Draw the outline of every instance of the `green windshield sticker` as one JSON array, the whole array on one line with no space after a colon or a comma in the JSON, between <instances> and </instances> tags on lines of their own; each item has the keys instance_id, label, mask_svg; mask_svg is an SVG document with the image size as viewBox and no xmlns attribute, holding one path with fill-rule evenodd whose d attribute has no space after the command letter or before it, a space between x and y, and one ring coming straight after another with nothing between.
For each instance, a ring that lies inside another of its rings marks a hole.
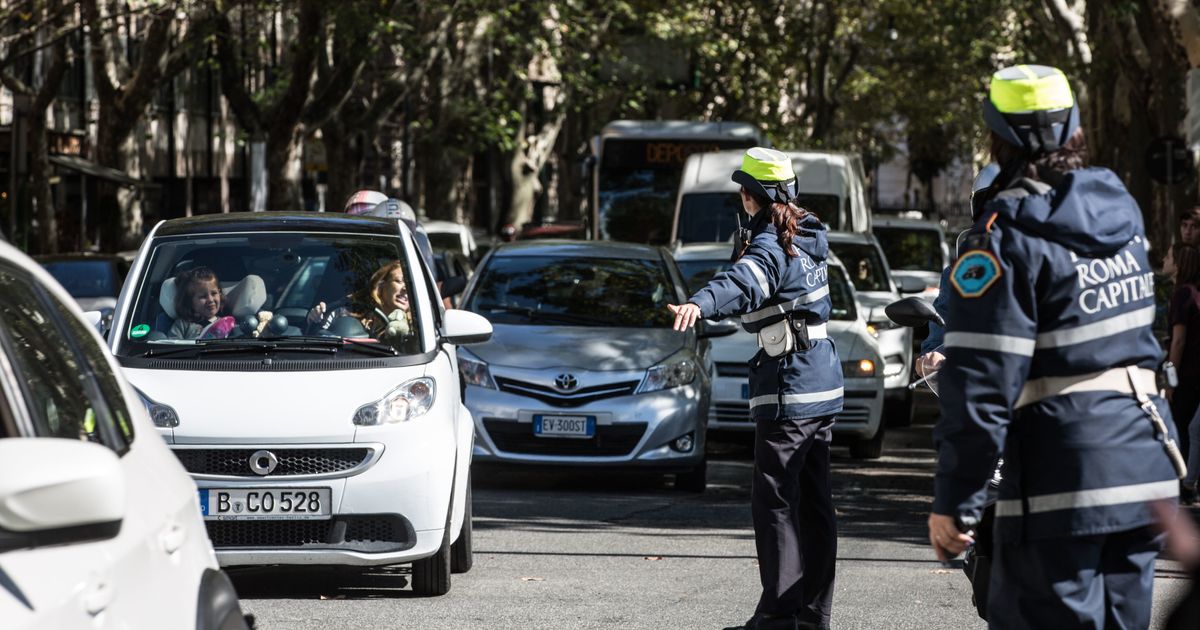
<instances>
[{"instance_id":1,"label":"green windshield sticker","mask_svg":"<svg viewBox=\"0 0 1200 630\"><path fill-rule=\"evenodd\" d=\"M133 327L130 332L130 337L134 339L143 337L147 335L150 331L150 326L145 324L140 324Z\"/></svg>"}]
</instances>

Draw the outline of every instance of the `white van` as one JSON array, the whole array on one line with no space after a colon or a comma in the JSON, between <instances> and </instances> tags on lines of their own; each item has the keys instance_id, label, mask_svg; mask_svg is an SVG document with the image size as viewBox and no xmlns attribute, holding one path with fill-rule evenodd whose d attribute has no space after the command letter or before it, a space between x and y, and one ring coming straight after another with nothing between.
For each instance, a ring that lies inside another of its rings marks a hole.
<instances>
[{"instance_id":1,"label":"white van","mask_svg":"<svg viewBox=\"0 0 1200 630\"><path fill-rule=\"evenodd\" d=\"M737 184L729 178L735 169L740 168L744 150L728 150L717 152L692 154L688 157L677 193L671 241L677 243L728 241L736 227L735 215L741 207ZM809 151L784 151L791 159L797 176L800 204L820 217L832 231L843 231L870 234L871 219L866 200L865 177L860 158L853 154ZM742 214L743 226L749 219Z\"/></svg>"}]
</instances>

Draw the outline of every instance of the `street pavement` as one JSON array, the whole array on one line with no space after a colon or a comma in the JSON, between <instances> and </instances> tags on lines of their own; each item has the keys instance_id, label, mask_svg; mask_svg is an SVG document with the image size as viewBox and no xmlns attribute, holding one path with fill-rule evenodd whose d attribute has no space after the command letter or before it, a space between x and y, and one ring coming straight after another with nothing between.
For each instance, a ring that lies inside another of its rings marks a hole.
<instances>
[{"instance_id":1,"label":"street pavement","mask_svg":"<svg viewBox=\"0 0 1200 630\"><path fill-rule=\"evenodd\" d=\"M326 569L251 569L232 572L245 609L256 616L259 629L330 630L345 628L464 629L718 629L746 620L758 599L758 578L748 500L752 465L750 449L743 441L710 444L710 486L702 496L677 492L663 478L617 475L605 471L507 470L477 469L474 476L475 566L468 574L454 575L451 593L440 598L416 599L406 587L408 567L354 571ZM945 568L933 559L923 528L931 497L933 457L928 424L889 431L884 457L875 461L851 460L845 448L835 448L834 474L840 531L833 627L837 629L984 629L971 604L969 585L960 568ZM1160 560L1155 583L1154 628L1160 628L1172 604L1191 586L1178 564Z\"/></svg>"}]
</instances>

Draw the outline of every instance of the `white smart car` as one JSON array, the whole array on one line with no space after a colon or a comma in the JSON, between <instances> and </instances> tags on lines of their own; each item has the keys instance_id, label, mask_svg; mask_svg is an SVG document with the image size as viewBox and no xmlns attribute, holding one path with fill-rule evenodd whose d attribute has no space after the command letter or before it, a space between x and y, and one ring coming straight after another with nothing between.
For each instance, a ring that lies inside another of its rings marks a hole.
<instances>
[{"instance_id":1,"label":"white smart car","mask_svg":"<svg viewBox=\"0 0 1200 630\"><path fill-rule=\"evenodd\" d=\"M0 626L8 630L162 628L234 629L247 628L230 580L219 569L198 509L194 484L160 439L142 404L69 294L34 262L7 244L0 243Z\"/></svg>"},{"instance_id":2,"label":"white smart car","mask_svg":"<svg viewBox=\"0 0 1200 630\"><path fill-rule=\"evenodd\" d=\"M408 229L399 220L331 214L237 213L161 222L144 242L116 308L110 344L132 384L140 391L159 430L197 483L209 535L222 565L309 564L375 565L413 563L412 587L418 594L437 595L449 591L451 574L471 567L470 466L475 424L461 400L455 345L488 340L492 326L479 315L444 308Z\"/></svg>"}]
</instances>

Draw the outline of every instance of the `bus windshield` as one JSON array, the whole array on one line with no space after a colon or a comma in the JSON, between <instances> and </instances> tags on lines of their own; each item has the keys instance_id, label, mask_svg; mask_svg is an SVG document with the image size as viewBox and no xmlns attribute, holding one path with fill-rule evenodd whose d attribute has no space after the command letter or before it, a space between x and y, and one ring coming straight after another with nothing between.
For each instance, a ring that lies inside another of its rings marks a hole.
<instances>
[{"instance_id":1,"label":"bus windshield","mask_svg":"<svg viewBox=\"0 0 1200 630\"><path fill-rule=\"evenodd\" d=\"M752 147L756 143L753 138L710 139L703 140L672 139L610 138L604 140L597 176L598 195L594 204L599 239L661 244L669 241L675 196L684 163L692 153Z\"/></svg>"}]
</instances>

